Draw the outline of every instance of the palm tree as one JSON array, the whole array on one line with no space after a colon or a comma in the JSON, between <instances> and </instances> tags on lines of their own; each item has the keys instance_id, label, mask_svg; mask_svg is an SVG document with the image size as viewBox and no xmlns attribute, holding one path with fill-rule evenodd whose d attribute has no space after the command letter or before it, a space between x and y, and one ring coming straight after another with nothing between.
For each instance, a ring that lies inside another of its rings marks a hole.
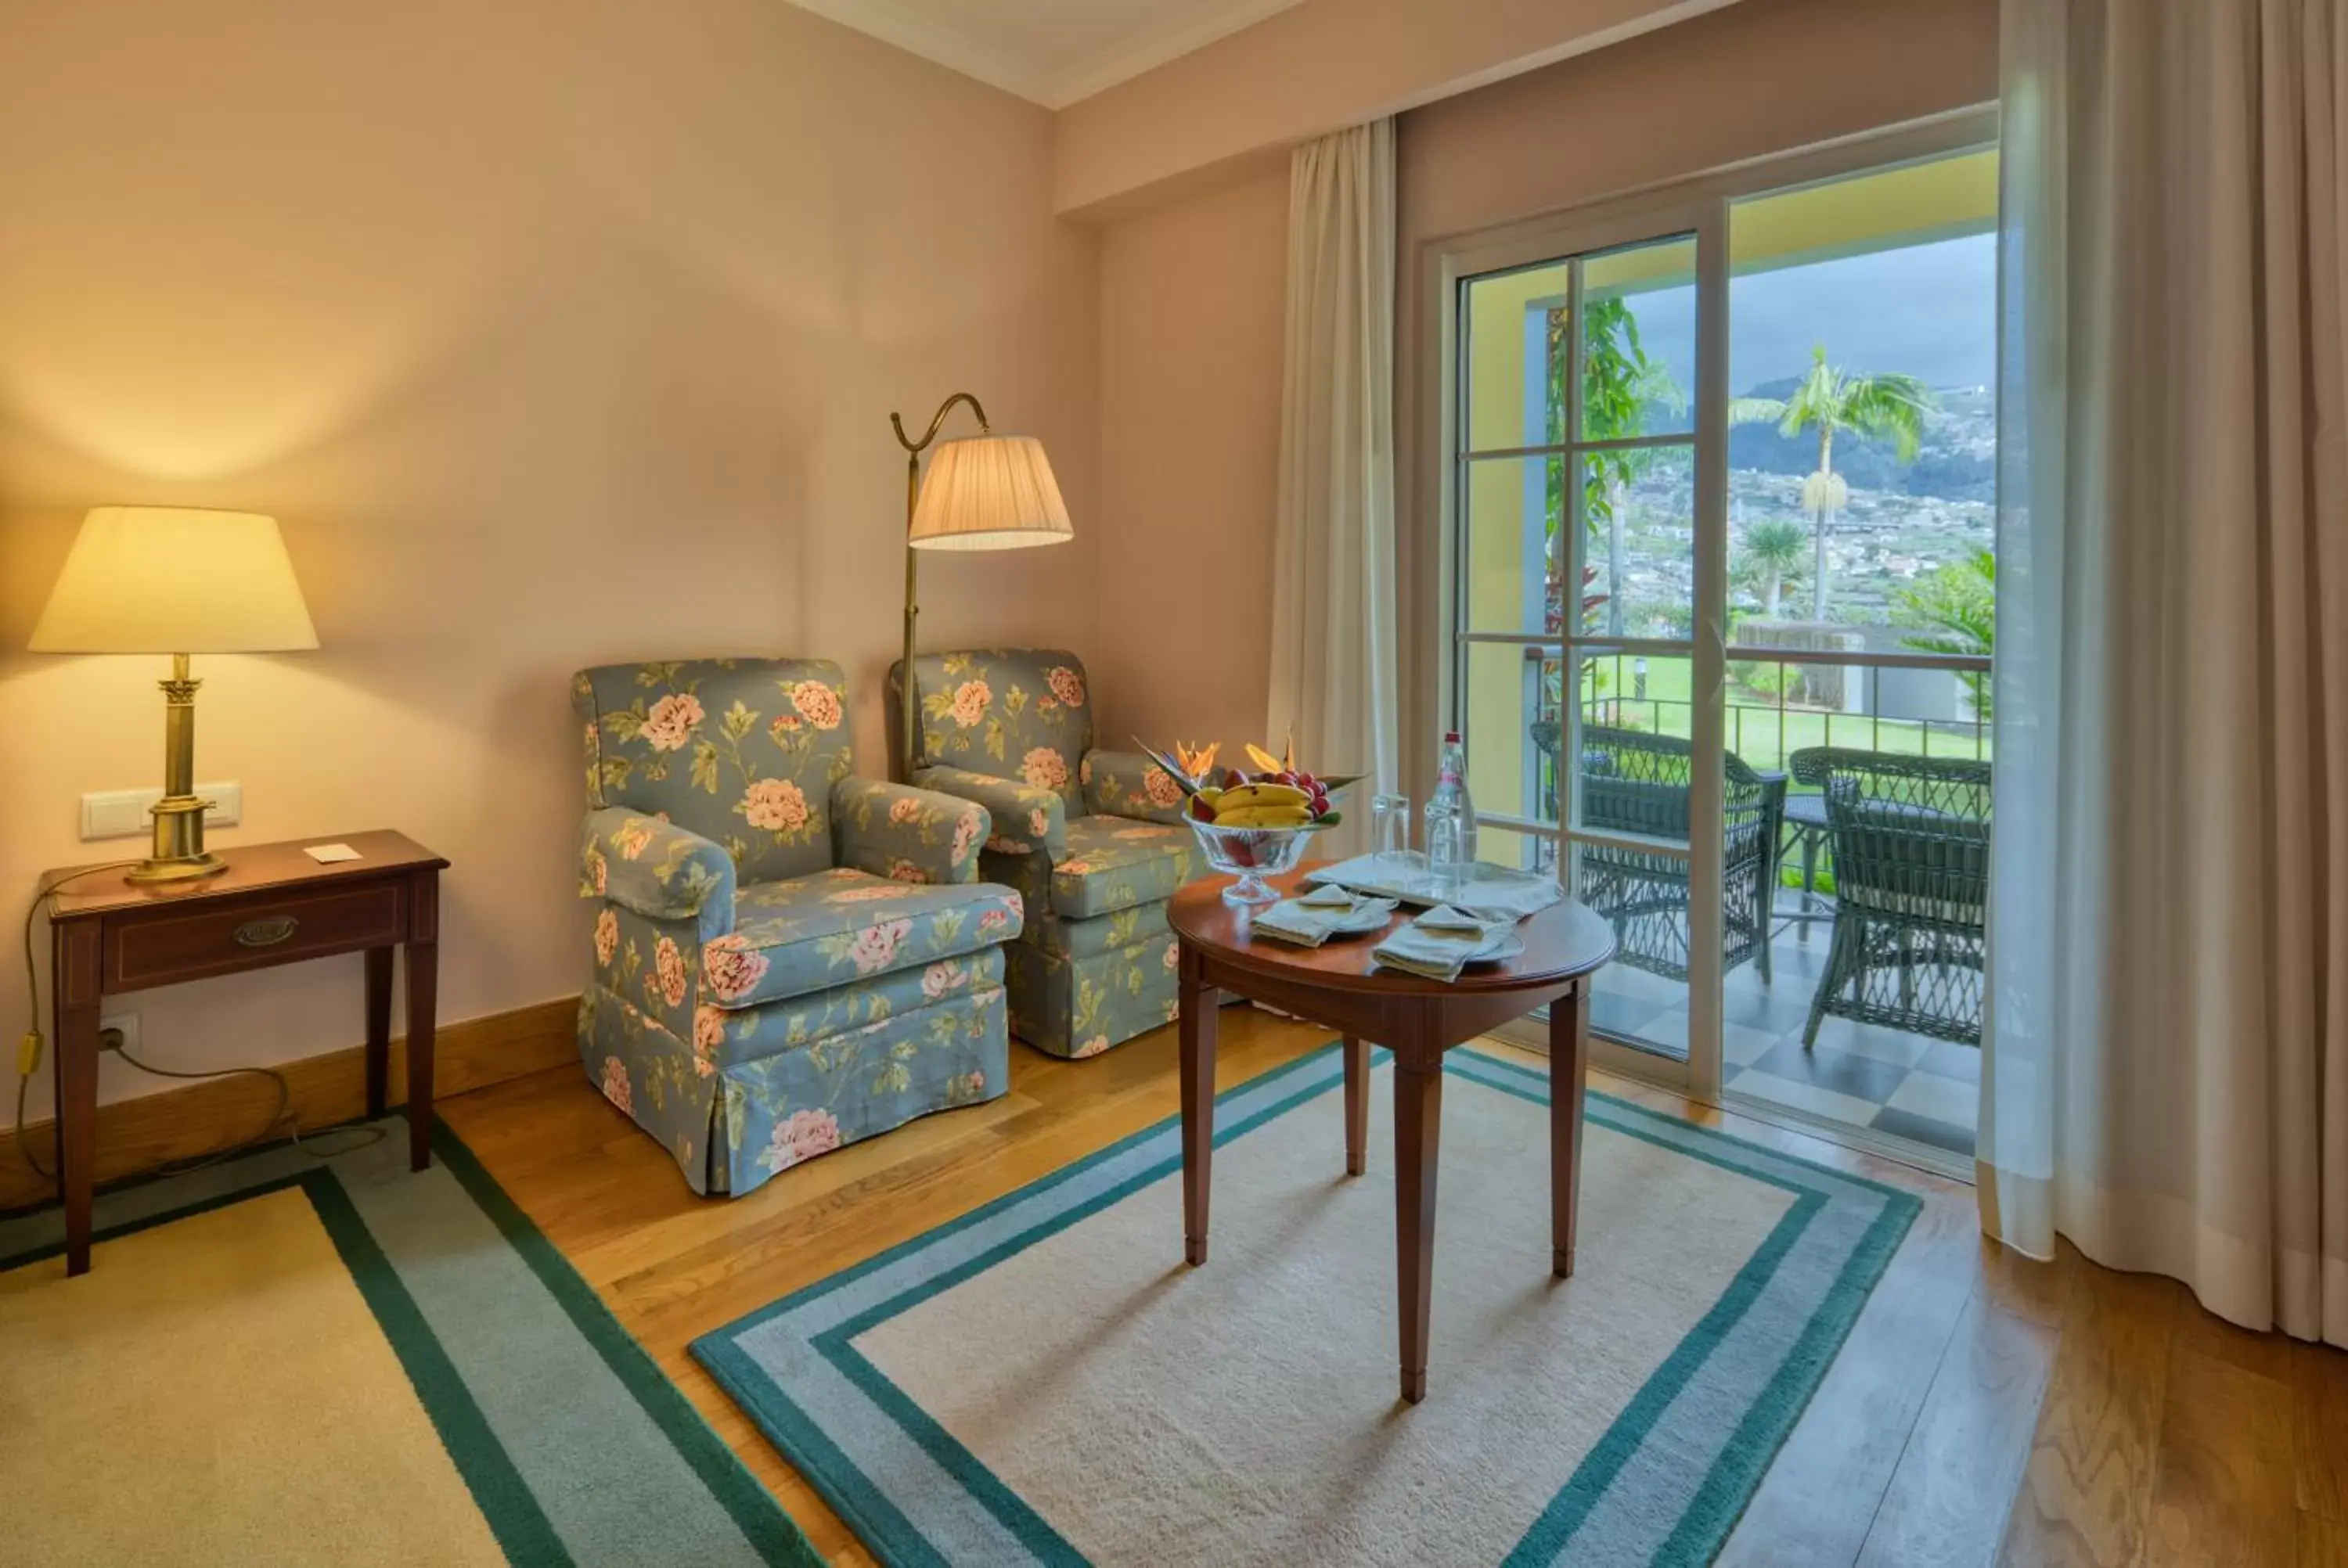
<instances>
[{"instance_id":1,"label":"palm tree","mask_svg":"<svg viewBox=\"0 0 2348 1568\"><path fill-rule=\"evenodd\" d=\"M1891 437L1900 461L1912 461L1920 447L1926 417L1937 405L1932 393L1918 378L1901 374L1852 374L1829 364L1823 343L1814 345L1812 366L1787 399L1746 397L1731 400L1730 424L1775 422L1781 435L1790 437L1814 427L1818 438L1818 469L1804 482L1802 504L1814 518L1813 620L1826 620L1828 599L1827 538L1834 516L1848 499L1848 487L1832 468L1832 446L1837 433L1847 430L1859 436Z\"/></svg>"},{"instance_id":2,"label":"palm tree","mask_svg":"<svg viewBox=\"0 0 2348 1568\"><path fill-rule=\"evenodd\" d=\"M1806 539L1802 527L1787 518L1766 519L1746 528L1743 538L1743 551L1747 568L1761 578L1762 615L1766 620L1778 617L1784 581L1798 569Z\"/></svg>"},{"instance_id":3,"label":"palm tree","mask_svg":"<svg viewBox=\"0 0 2348 1568\"><path fill-rule=\"evenodd\" d=\"M1898 596L1898 610L1910 624L1924 629L1901 639L1906 647L1923 651L1988 656L1993 654L1995 637L1996 559L1993 549L1976 547L1958 561L1942 564L1911 588L1902 589ZM1985 722L1993 716L1992 682L1986 672L1964 671L1959 676L1971 694L1976 714Z\"/></svg>"},{"instance_id":4,"label":"palm tree","mask_svg":"<svg viewBox=\"0 0 2348 1568\"><path fill-rule=\"evenodd\" d=\"M1612 296L1584 302L1582 436L1594 440L1643 436L1648 408L1660 405L1675 415L1684 410L1685 398L1665 365L1650 358L1642 345L1637 318L1629 298ZM1660 455L1654 448L1606 448L1581 460L1585 520L1592 536L1604 534L1608 590L1603 597L1609 635L1623 633L1627 599L1625 533L1631 485L1653 468ZM1566 440L1569 311L1556 308L1548 316L1548 440ZM1553 535L1562 520L1566 464L1555 462L1549 477L1550 527Z\"/></svg>"}]
</instances>

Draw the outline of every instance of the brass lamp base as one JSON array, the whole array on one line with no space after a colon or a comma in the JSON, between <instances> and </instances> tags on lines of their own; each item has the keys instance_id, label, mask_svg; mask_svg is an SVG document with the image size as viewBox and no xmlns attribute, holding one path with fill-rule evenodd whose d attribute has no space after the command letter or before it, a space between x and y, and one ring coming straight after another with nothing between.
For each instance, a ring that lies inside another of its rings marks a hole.
<instances>
[{"instance_id":1,"label":"brass lamp base","mask_svg":"<svg viewBox=\"0 0 2348 1568\"><path fill-rule=\"evenodd\" d=\"M167 883L211 876L226 869L226 862L203 848L204 813L213 803L192 794L194 698L201 682L191 678L187 654L174 655L172 678L160 682L167 702L165 795L150 808L153 826L152 855L125 874L125 880L136 884Z\"/></svg>"},{"instance_id":2,"label":"brass lamp base","mask_svg":"<svg viewBox=\"0 0 2348 1568\"><path fill-rule=\"evenodd\" d=\"M218 874L227 869L227 863L217 856L206 853L185 859L148 858L124 873L125 881L140 884L161 883L200 878Z\"/></svg>"}]
</instances>

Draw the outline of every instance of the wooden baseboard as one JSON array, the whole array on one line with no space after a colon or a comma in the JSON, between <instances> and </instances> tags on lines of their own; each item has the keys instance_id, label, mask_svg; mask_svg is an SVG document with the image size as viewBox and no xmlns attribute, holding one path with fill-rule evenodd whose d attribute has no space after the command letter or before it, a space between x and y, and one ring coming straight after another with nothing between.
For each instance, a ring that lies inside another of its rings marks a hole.
<instances>
[{"instance_id":1,"label":"wooden baseboard","mask_svg":"<svg viewBox=\"0 0 2348 1568\"><path fill-rule=\"evenodd\" d=\"M275 1102L274 1086L258 1076L240 1074L98 1107L96 1179L101 1184L255 1137ZM558 999L439 1027L435 1051L436 1099L493 1084L576 1061L576 999ZM290 1091L288 1110L306 1130L355 1119L365 1112L364 1046L279 1064ZM0 1211L54 1200L54 1182L35 1173L13 1132L0 1132ZM55 1169L55 1122L28 1122L25 1134L43 1165ZM405 1102L405 1039L395 1039L391 1047L390 1095L394 1106Z\"/></svg>"}]
</instances>

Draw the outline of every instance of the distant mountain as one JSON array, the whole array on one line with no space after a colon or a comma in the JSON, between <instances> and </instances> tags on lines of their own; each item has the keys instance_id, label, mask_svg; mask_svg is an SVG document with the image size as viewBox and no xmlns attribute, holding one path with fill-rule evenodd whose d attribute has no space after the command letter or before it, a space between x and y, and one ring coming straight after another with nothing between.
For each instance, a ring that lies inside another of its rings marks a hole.
<instances>
[{"instance_id":1,"label":"distant mountain","mask_svg":"<svg viewBox=\"0 0 2348 1568\"><path fill-rule=\"evenodd\" d=\"M1839 435L1832 450L1834 468L1851 488L1902 493L1947 500L1992 501L1994 494L1995 442L1993 398L1984 387L1935 388L1940 406L1928 420L1921 447L1913 462L1900 463L1891 440ZM1817 467L1817 436L1811 429L1788 437L1770 425L1733 425L1728 433L1728 468L1786 475L1808 475ZM1755 384L1746 395L1778 399L1789 396L1800 384L1794 377Z\"/></svg>"}]
</instances>

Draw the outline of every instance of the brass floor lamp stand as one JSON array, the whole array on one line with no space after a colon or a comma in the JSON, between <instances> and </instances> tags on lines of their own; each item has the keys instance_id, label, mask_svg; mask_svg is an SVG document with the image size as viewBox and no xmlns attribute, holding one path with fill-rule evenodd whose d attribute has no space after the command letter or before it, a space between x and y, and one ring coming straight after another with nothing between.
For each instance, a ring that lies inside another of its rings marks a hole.
<instances>
[{"instance_id":1,"label":"brass floor lamp stand","mask_svg":"<svg viewBox=\"0 0 2348 1568\"><path fill-rule=\"evenodd\" d=\"M983 406L973 394L956 392L941 405L919 442L909 438L900 415L892 413L890 419L897 438L908 453L907 485L907 531L901 671L900 747L896 762L897 782L911 782L918 734L918 697L913 668L918 614L917 595L918 553L910 541L921 488L921 455L932 444L951 410L958 403L967 403L979 422L983 435L992 431Z\"/></svg>"}]
</instances>

